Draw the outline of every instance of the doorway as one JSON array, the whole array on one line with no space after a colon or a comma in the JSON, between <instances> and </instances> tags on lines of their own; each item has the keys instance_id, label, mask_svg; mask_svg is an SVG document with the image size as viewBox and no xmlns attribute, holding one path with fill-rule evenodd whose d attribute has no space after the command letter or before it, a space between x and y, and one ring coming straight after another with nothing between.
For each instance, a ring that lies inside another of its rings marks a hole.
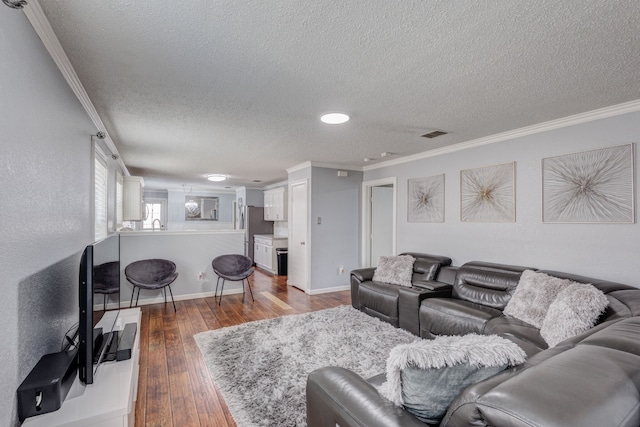
<instances>
[{"instance_id":1,"label":"doorway","mask_svg":"<svg viewBox=\"0 0 640 427\"><path fill-rule=\"evenodd\" d=\"M361 261L362 267L376 267L379 256L386 255L394 255L396 251L396 177L363 182L362 219L362 257Z\"/></svg>"}]
</instances>

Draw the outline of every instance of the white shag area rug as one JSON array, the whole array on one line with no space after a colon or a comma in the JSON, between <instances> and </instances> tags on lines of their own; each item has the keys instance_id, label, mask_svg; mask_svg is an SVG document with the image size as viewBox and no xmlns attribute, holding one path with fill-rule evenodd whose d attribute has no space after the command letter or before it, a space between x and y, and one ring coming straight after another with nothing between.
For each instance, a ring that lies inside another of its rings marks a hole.
<instances>
[{"instance_id":1,"label":"white shag area rug","mask_svg":"<svg viewBox=\"0 0 640 427\"><path fill-rule=\"evenodd\" d=\"M306 426L306 411L305 388L308 374L318 368L326 366L337 366L349 369L366 378L382 373L391 349L397 345L413 342L418 337L365 314L347 305L315 312L252 322L197 334L195 338L216 384L221 391L238 427L261 426Z\"/></svg>"}]
</instances>

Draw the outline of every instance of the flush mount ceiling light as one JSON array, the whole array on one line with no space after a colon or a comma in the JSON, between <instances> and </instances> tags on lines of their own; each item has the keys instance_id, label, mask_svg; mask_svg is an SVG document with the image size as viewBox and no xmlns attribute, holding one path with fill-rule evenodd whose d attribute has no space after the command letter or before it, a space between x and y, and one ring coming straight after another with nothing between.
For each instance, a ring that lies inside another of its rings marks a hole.
<instances>
[{"instance_id":1,"label":"flush mount ceiling light","mask_svg":"<svg viewBox=\"0 0 640 427\"><path fill-rule=\"evenodd\" d=\"M347 114L334 112L335 113L327 113L321 116L320 119L323 123L330 124L341 124L347 122L350 118Z\"/></svg>"},{"instance_id":2,"label":"flush mount ceiling light","mask_svg":"<svg viewBox=\"0 0 640 427\"><path fill-rule=\"evenodd\" d=\"M226 180L227 178L227 176L223 174L211 174L207 176L208 181L219 182Z\"/></svg>"}]
</instances>

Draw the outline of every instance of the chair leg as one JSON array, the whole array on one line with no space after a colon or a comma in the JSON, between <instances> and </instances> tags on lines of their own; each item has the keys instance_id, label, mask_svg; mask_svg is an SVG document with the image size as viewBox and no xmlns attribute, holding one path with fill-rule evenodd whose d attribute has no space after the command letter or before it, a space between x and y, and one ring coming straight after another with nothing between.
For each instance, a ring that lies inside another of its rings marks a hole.
<instances>
[{"instance_id":1,"label":"chair leg","mask_svg":"<svg viewBox=\"0 0 640 427\"><path fill-rule=\"evenodd\" d=\"M216 288L214 294L214 298L218 297L217 296L217 292L220 279L220 277L217 278Z\"/></svg>"},{"instance_id":2,"label":"chair leg","mask_svg":"<svg viewBox=\"0 0 640 427\"><path fill-rule=\"evenodd\" d=\"M220 298L219 301L219 306L221 303L222 297L225 281L224 277L222 283Z\"/></svg>"},{"instance_id":3,"label":"chair leg","mask_svg":"<svg viewBox=\"0 0 640 427\"><path fill-rule=\"evenodd\" d=\"M107 294L103 294L103 311L106 311L106 302Z\"/></svg>"},{"instance_id":4,"label":"chair leg","mask_svg":"<svg viewBox=\"0 0 640 427\"><path fill-rule=\"evenodd\" d=\"M255 301L253 295L252 291L248 278L246 279L247 281L247 286L249 287L251 298L252 296L252 301ZM244 289L244 279L243 281L243 291Z\"/></svg>"},{"instance_id":5,"label":"chair leg","mask_svg":"<svg viewBox=\"0 0 640 427\"><path fill-rule=\"evenodd\" d=\"M174 307L174 312L177 312L177 310L172 292L170 285L168 285L169 290L171 297L172 302ZM165 298L166 296L166 290L165 292Z\"/></svg>"},{"instance_id":6,"label":"chair leg","mask_svg":"<svg viewBox=\"0 0 640 427\"><path fill-rule=\"evenodd\" d=\"M138 304L139 296L141 288L138 288L138 293L136 299L136 307L138 307Z\"/></svg>"},{"instance_id":7,"label":"chair leg","mask_svg":"<svg viewBox=\"0 0 640 427\"><path fill-rule=\"evenodd\" d=\"M135 285L132 289L132 291L130 303L130 308L134 307L133 306L133 299L135 292L136 289Z\"/></svg>"},{"instance_id":8,"label":"chair leg","mask_svg":"<svg viewBox=\"0 0 640 427\"><path fill-rule=\"evenodd\" d=\"M164 299L165 305L167 304L166 291L166 287L163 288L164 295Z\"/></svg>"}]
</instances>

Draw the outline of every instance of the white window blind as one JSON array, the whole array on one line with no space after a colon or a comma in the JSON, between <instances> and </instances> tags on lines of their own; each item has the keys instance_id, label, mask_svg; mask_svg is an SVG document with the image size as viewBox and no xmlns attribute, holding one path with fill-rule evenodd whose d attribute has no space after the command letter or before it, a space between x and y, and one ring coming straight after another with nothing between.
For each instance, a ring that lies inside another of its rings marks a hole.
<instances>
[{"instance_id":1,"label":"white window blind","mask_svg":"<svg viewBox=\"0 0 640 427\"><path fill-rule=\"evenodd\" d=\"M96 145L94 160L94 225L95 241L105 238L108 234L107 225L107 179L108 173L106 161L103 154Z\"/></svg>"},{"instance_id":2,"label":"white window blind","mask_svg":"<svg viewBox=\"0 0 640 427\"><path fill-rule=\"evenodd\" d=\"M123 218L123 178L121 173L117 171L116 186L116 229L122 226Z\"/></svg>"}]
</instances>

